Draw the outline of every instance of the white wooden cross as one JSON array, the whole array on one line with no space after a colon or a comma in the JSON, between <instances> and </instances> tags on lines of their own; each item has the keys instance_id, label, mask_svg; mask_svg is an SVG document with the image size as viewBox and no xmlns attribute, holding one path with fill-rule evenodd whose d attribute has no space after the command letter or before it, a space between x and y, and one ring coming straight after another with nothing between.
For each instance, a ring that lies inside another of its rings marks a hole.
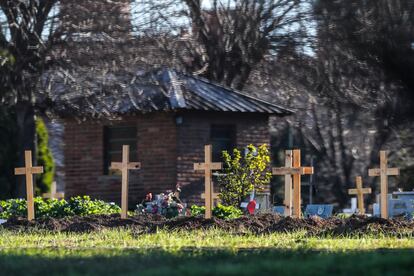
<instances>
[{"instance_id":1,"label":"white wooden cross","mask_svg":"<svg viewBox=\"0 0 414 276\"><path fill-rule=\"evenodd\" d=\"M400 168L388 168L387 152L385 151L380 151L380 168L370 169L369 168L368 174L369 172L369 176L379 176L380 178L381 188L380 199L381 217L387 219L388 217L388 198L387 200L388 192L388 176L395 176L400 174L399 169Z\"/></svg>"},{"instance_id":2,"label":"white wooden cross","mask_svg":"<svg viewBox=\"0 0 414 276\"><path fill-rule=\"evenodd\" d=\"M122 152L122 162L111 162L111 169L114 170L120 170L122 174L122 183L121 206L121 216L122 220L127 218L128 204L128 178L129 170L136 170L141 168L141 163L137 162L129 162L129 145L123 145Z\"/></svg>"},{"instance_id":3,"label":"white wooden cross","mask_svg":"<svg viewBox=\"0 0 414 276\"><path fill-rule=\"evenodd\" d=\"M205 218L208 219L212 217L212 208L213 204L214 190L212 180L212 170L218 170L222 169L222 163L212 163L212 145L205 145L205 163L194 163L194 170L204 170L205 174L205 191L204 195L205 201Z\"/></svg>"},{"instance_id":4,"label":"white wooden cross","mask_svg":"<svg viewBox=\"0 0 414 276\"><path fill-rule=\"evenodd\" d=\"M313 167L301 167L300 150L293 150L293 158L292 155L292 151L288 149L285 153L285 167L277 168L273 168L272 171L273 175L285 175L285 215L292 215L292 205L293 207L293 216L297 217L301 217L301 175L313 174ZM292 190L292 176L293 178L293 193ZM293 195L293 204L292 201L292 193Z\"/></svg>"},{"instance_id":5,"label":"white wooden cross","mask_svg":"<svg viewBox=\"0 0 414 276\"><path fill-rule=\"evenodd\" d=\"M47 198L54 199L64 198L64 193L60 192L57 192L56 182L54 181L53 180L51 187L51 191L50 193L46 193L42 194L43 198Z\"/></svg>"},{"instance_id":6,"label":"white wooden cross","mask_svg":"<svg viewBox=\"0 0 414 276\"><path fill-rule=\"evenodd\" d=\"M32 220L35 218L34 209L34 201L33 196L34 198L33 185L33 174L39 174L43 173L43 167L39 166L40 167L32 167L32 152L30 151L25 151L25 167L17 168L15 168L15 175L25 175L26 177L26 186L27 200L28 220Z\"/></svg>"},{"instance_id":7,"label":"white wooden cross","mask_svg":"<svg viewBox=\"0 0 414 276\"><path fill-rule=\"evenodd\" d=\"M353 195L357 195L358 207L359 213L361 214L365 214L364 201L364 194L368 194L372 193L371 188L363 188L362 185L362 178L361 176L357 176L356 179L356 189L348 189L348 194Z\"/></svg>"}]
</instances>

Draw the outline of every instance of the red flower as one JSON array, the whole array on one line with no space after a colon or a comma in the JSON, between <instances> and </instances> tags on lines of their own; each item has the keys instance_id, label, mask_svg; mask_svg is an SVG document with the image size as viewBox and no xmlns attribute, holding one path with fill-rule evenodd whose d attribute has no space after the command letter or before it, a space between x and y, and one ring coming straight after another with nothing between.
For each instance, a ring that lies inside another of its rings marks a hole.
<instances>
[{"instance_id":1,"label":"red flower","mask_svg":"<svg viewBox=\"0 0 414 276\"><path fill-rule=\"evenodd\" d=\"M153 197L152 194L153 193L148 193L145 197L145 201L147 202L151 202Z\"/></svg>"}]
</instances>

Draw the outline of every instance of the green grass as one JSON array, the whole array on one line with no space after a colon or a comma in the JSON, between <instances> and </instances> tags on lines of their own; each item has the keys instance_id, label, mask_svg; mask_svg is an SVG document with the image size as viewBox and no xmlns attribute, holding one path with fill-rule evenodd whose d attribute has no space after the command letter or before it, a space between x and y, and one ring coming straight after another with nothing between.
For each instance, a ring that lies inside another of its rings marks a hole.
<instances>
[{"instance_id":1,"label":"green grass","mask_svg":"<svg viewBox=\"0 0 414 276\"><path fill-rule=\"evenodd\" d=\"M0 230L0 275L46 275L50 274L69 275L89 274L100 275L128 274L151 275L212 275L301 274L328 275L337 274L348 275L352 273L363 273L368 275L389 274L411 274L414 261L414 239L408 238L382 237L366 236L361 238L347 237L338 238L330 237L322 238L306 237L305 233L283 234L274 234L261 236L251 235L236 235L218 230L183 232L169 232L161 231L156 234L136 235L130 230L110 230L92 234L38 233L14 233Z\"/></svg>"}]
</instances>

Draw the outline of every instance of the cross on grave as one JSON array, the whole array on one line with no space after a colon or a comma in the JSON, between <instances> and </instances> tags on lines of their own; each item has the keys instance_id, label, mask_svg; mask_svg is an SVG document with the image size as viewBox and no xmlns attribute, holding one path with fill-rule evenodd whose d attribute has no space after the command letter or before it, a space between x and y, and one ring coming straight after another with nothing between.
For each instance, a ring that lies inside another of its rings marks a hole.
<instances>
[{"instance_id":1,"label":"cross on grave","mask_svg":"<svg viewBox=\"0 0 414 276\"><path fill-rule=\"evenodd\" d=\"M39 174L43 173L43 167L39 166L40 167L32 167L32 152L30 151L25 151L25 167L17 168L15 168L15 175L25 175L26 177L26 186L27 200L28 220L32 220L35 218L34 209L34 203L33 196L34 198L33 187L33 174Z\"/></svg>"},{"instance_id":2,"label":"cross on grave","mask_svg":"<svg viewBox=\"0 0 414 276\"><path fill-rule=\"evenodd\" d=\"M293 216L297 217L301 217L301 175L313 174L313 167L301 167L300 150L293 150L293 155L291 150L287 150L285 153L285 167L277 168L273 168L272 171L273 175L285 175L285 215L292 215L292 205L293 207ZM292 190L292 177L293 179L293 193Z\"/></svg>"},{"instance_id":3,"label":"cross on grave","mask_svg":"<svg viewBox=\"0 0 414 276\"><path fill-rule=\"evenodd\" d=\"M60 192L57 192L56 182L54 181L53 180L51 187L51 191L50 193L46 193L42 194L43 198L47 198L54 199L64 198L64 193Z\"/></svg>"},{"instance_id":4,"label":"cross on grave","mask_svg":"<svg viewBox=\"0 0 414 276\"><path fill-rule=\"evenodd\" d=\"M385 151L380 151L380 168L370 169L369 168L368 174L369 172L369 176L379 176L380 178L381 190L380 195L380 199L381 217L387 219L388 217L388 203L387 199L388 191L388 176L394 176L399 175L399 168L388 168L387 152Z\"/></svg>"},{"instance_id":5,"label":"cross on grave","mask_svg":"<svg viewBox=\"0 0 414 276\"><path fill-rule=\"evenodd\" d=\"M277 168L272 168L272 174L275 175L284 175L285 177L284 199L284 212L285 216L291 216L292 214L292 172L293 174L292 165L292 150L286 150L285 153L285 167Z\"/></svg>"},{"instance_id":6,"label":"cross on grave","mask_svg":"<svg viewBox=\"0 0 414 276\"><path fill-rule=\"evenodd\" d=\"M218 170L222 169L222 163L212 163L212 145L205 145L205 163L194 163L194 170L196 171L200 170L204 170L205 174L205 191L204 195L205 201L205 218L208 219L212 217L212 213L213 199L215 195L214 194L212 179L212 170Z\"/></svg>"},{"instance_id":7,"label":"cross on grave","mask_svg":"<svg viewBox=\"0 0 414 276\"><path fill-rule=\"evenodd\" d=\"M358 209L360 214L365 214L364 201L364 194L368 194L372 193L371 188L363 188L362 185L362 178L361 176L357 176L356 179L356 189L348 189L348 194L353 195L357 195L358 205Z\"/></svg>"},{"instance_id":8,"label":"cross on grave","mask_svg":"<svg viewBox=\"0 0 414 276\"><path fill-rule=\"evenodd\" d=\"M221 193L217 193L213 192L212 195L213 202L215 200L219 201L220 200L219 198L219 194ZM206 199L205 194L206 193L202 193L201 196L202 199Z\"/></svg>"},{"instance_id":9,"label":"cross on grave","mask_svg":"<svg viewBox=\"0 0 414 276\"><path fill-rule=\"evenodd\" d=\"M129 162L129 153L130 149L129 145L123 145L122 152L122 162L111 162L111 169L114 170L120 170L122 175L122 183L121 206L121 216L122 220L127 218L128 204L128 178L129 170L137 170L141 168L141 163L139 162Z\"/></svg>"}]
</instances>

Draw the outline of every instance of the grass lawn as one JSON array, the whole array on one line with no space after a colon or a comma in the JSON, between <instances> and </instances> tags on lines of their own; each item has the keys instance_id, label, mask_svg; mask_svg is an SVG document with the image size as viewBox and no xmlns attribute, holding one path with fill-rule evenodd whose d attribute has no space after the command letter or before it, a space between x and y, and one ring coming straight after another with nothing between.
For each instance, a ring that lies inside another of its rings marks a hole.
<instances>
[{"instance_id":1,"label":"grass lawn","mask_svg":"<svg viewBox=\"0 0 414 276\"><path fill-rule=\"evenodd\" d=\"M284 234L274 234L262 236L248 235L234 235L230 233L216 230L168 233L162 231L156 234L136 235L131 230L110 230L91 234L14 233L0 230L0 275L50 275L54 274L65 275L90 274L101 275L128 274L151 275L232 275L281 274L348 275L359 272L369 275L387 274L391 275L402 274L412 275L412 269L414 262L414 238L371 237L355 238L350 237L338 238L313 238L305 237L304 233Z\"/></svg>"}]
</instances>

